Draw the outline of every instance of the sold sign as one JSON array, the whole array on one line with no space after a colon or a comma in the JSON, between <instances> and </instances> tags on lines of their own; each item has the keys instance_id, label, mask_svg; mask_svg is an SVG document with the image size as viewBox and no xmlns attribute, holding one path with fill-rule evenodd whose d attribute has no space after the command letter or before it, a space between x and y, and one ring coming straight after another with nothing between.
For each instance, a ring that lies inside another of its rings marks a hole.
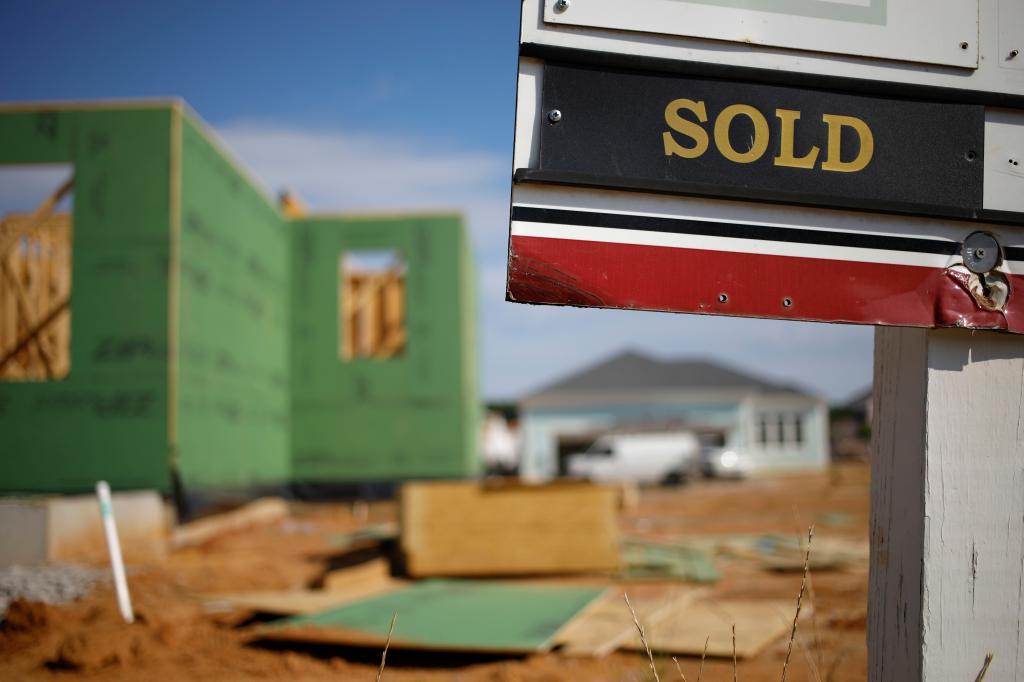
<instances>
[{"instance_id":1,"label":"sold sign","mask_svg":"<svg viewBox=\"0 0 1024 682\"><path fill-rule=\"evenodd\" d=\"M735 163L745 164L757 161L765 154L770 142L769 122L759 109L747 104L732 104L722 109L715 119L713 129L715 147L722 157ZM857 172L867 167L873 157L874 139L869 126L861 118L832 114L822 114L821 119L827 127L827 155L820 165L821 170L837 172ZM709 149L709 136L703 124L708 122L707 108L703 100L681 99L672 100L665 109L665 122L671 129L689 138L692 144L684 147L677 141L672 132L663 132L664 153L691 159L701 157ZM778 155L773 158L774 165L796 168L813 169L819 156L819 146L814 146L801 156L795 156L795 125L802 115L800 111L779 108L774 111L778 121ZM738 117L746 117L754 127L748 150L741 152L733 147L730 137L732 122ZM848 127L855 131L859 142L859 150L851 161L842 161L842 127ZM686 110L696 117L696 121L689 120L682 115Z\"/></svg>"},{"instance_id":2,"label":"sold sign","mask_svg":"<svg viewBox=\"0 0 1024 682\"><path fill-rule=\"evenodd\" d=\"M982 206L984 110L982 106L899 100L796 88L631 71L604 70L549 62L543 68L538 162L535 167L517 171L516 181L673 193L862 210L866 209L961 218L972 218Z\"/></svg>"}]
</instances>

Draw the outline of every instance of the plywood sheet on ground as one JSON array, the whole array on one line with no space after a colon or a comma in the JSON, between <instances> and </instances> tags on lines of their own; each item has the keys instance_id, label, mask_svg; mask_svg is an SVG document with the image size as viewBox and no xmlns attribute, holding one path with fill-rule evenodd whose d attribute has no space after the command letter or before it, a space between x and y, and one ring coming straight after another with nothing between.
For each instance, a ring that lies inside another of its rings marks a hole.
<instances>
[{"instance_id":1,"label":"plywood sheet on ground","mask_svg":"<svg viewBox=\"0 0 1024 682\"><path fill-rule=\"evenodd\" d=\"M795 603L779 601L724 600L699 602L680 608L665 611L645 627L646 636L652 652L659 653L701 656L707 639L707 655L711 657L729 657L733 656L732 627L736 627L736 656L741 659L755 656L769 644L789 632L792 625ZM643 645L638 635L633 635L624 648L642 650Z\"/></svg>"},{"instance_id":2,"label":"plywood sheet on ground","mask_svg":"<svg viewBox=\"0 0 1024 682\"><path fill-rule=\"evenodd\" d=\"M562 483L539 486L515 484L483 485L471 482L410 483L402 488L400 514L401 545L410 575L417 577L438 576L485 576L615 571L620 563L617 529L618 492L613 488L581 483Z\"/></svg>"},{"instance_id":3,"label":"plywood sheet on ground","mask_svg":"<svg viewBox=\"0 0 1024 682\"><path fill-rule=\"evenodd\" d=\"M624 599L623 590L612 589L571 622L558 635L556 640L560 653L570 656L604 656L614 651L629 640L636 633L633 617ZM630 592L630 604L641 624L651 623L665 612L685 608L704 590L689 588L667 588L636 593Z\"/></svg>"},{"instance_id":4,"label":"plywood sheet on ground","mask_svg":"<svg viewBox=\"0 0 1024 682\"><path fill-rule=\"evenodd\" d=\"M388 586L397 582L391 576L389 560L382 557L348 567L329 571L322 577L323 590L350 593L354 595L364 592L364 596L370 596L370 592L384 586Z\"/></svg>"},{"instance_id":5,"label":"plywood sheet on ground","mask_svg":"<svg viewBox=\"0 0 1024 682\"><path fill-rule=\"evenodd\" d=\"M486 581L460 581L432 580L419 583L402 590L311 615L292 618L259 631L264 638L356 646L380 646L385 642L392 614L398 614L390 647L427 650L526 653L545 651L551 648L560 629L604 592L604 588L548 585L536 586Z\"/></svg>"},{"instance_id":6,"label":"plywood sheet on ground","mask_svg":"<svg viewBox=\"0 0 1024 682\"><path fill-rule=\"evenodd\" d=\"M318 590L290 590L286 591L266 591L227 593L215 593L205 594L201 597L206 607L212 610L240 610L285 616L316 613L370 596L366 593L355 596L348 594Z\"/></svg>"},{"instance_id":7,"label":"plywood sheet on ground","mask_svg":"<svg viewBox=\"0 0 1024 682\"><path fill-rule=\"evenodd\" d=\"M317 590L264 591L231 593L205 594L203 600L209 608L249 610L267 614L284 615L312 614L370 597L392 592L408 586L409 582L393 578L390 574L388 563L383 559L376 559L352 567L334 570L326 574L323 580L323 589Z\"/></svg>"}]
</instances>

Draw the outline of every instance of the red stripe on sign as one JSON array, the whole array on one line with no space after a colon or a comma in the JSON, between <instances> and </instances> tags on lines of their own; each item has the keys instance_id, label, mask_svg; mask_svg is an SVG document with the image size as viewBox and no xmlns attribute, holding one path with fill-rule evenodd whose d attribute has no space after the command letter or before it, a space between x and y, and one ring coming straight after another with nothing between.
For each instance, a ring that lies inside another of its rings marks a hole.
<instances>
[{"instance_id":1,"label":"red stripe on sign","mask_svg":"<svg viewBox=\"0 0 1024 682\"><path fill-rule=\"evenodd\" d=\"M510 249L508 295L510 300L538 303L838 322L932 327L955 326L1024 332L1024 298L1016 299L1014 290L1024 291L1024 276L1008 276L1011 292L1005 311L986 310L977 304L964 278L944 269L862 262L547 238L512 236Z\"/></svg>"}]
</instances>

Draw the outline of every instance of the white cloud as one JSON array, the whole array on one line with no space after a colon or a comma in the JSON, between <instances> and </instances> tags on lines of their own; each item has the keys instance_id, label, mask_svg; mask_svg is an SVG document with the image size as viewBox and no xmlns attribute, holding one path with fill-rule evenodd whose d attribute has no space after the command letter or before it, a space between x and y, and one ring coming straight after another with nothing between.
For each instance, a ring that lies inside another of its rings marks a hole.
<instances>
[{"instance_id":1,"label":"white cloud","mask_svg":"<svg viewBox=\"0 0 1024 682\"><path fill-rule=\"evenodd\" d=\"M480 152L443 149L424 140L408 136L299 129L270 123L240 122L218 127L217 131L227 144L266 186L273 195L283 188L292 189L311 209L363 211L401 210L458 210L466 216L479 246L503 241L507 226L509 161L503 157Z\"/></svg>"},{"instance_id":2,"label":"white cloud","mask_svg":"<svg viewBox=\"0 0 1024 682\"><path fill-rule=\"evenodd\" d=\"M330 211L458 209L466 216L476 247L480 288L483 390L488 398L512 398L627 347L666 357L710 357L771 379L802 385L833 399L845 398L871 381L872 329L863 327L687 315L580 309L507 303L504 298L510 163L504 156L450 148L409 136L310 130L269 123L240 122L219 127L218 131L246 165L274 192L288 186L313 209Z\"/></svg>"}]
</instances>

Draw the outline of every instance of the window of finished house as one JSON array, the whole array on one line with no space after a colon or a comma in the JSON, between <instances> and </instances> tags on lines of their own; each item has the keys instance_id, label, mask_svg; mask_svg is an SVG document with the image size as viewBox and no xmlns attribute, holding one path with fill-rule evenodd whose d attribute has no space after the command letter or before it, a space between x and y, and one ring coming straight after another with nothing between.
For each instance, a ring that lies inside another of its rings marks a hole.
<instances>
[{"instance_id":1,"label":"window of finished house","mask_svg":"<svg viewBox=\"0 0 1024 682\"><path fill-rule=\"evenodd\" d=\"M803 415L799 413L778 413L774 414L762 414L757 417L757 442L762 445L801 445L804 440Z\"/></svg>"},{"instance_id":2,"label":"window of finished house","mask_svg":"<svg viewBox=\"0 0 1024 682\"><path fill-rule=\"evenodd\" d=\"M72 230L71 207L73 179L71 166L38 166L34 167L0 167L0 381L17 382L60 380L70 372L71 265Z\"/></svg>"},{"instance_id":3,"label":"window of finished house","mask_svg":"<svg viewBox=\"0 0 1024 682\"><path fill-rule=\"evenodd\" d=\"M366 359L390 359L402 354L407 344L406 293L406 263L396 250L374 250L370 251L349 251L342 254L339 265L339 355L343 360Z\"/></svg>"},{"instance_id":4,"label":"window of finished house","mask_svg":"<svg viewBox=\"0 0 1024 682\"><path fill-rule=\"evenodd\" d=\"M757 441L759 444L764 445L768 443L768 417L765 415L760 415L757 420Z\"/></svg>"},{"instance_id":5,"label":"window of finished house","mask_svg":"<svg viewBox=\"0 0 1024 682\"><path fill-rule=\"evenodd\" d=\"M803 415L799 413L793 413L787 417L786 423L785 442L797 445L802 445L804 441L803 426Z\"/></svg>"}]
</instances>

